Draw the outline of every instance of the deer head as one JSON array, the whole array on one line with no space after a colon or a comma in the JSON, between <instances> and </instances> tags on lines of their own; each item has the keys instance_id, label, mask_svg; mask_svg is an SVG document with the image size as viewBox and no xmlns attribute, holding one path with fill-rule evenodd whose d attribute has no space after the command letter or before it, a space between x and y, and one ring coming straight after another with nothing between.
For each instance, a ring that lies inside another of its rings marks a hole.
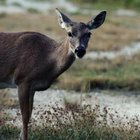
<instances>
[{"instance_id":1,"label":"deer head","mask_svg":"<svg viewBox=\"0 0 140 140\"><path fill-rule=\"evenodd\" d=\"M104 23L106 15L106 11L103 11L99 13L96 17L91 19L90 21L86 23L80 22L80 23L73 21L64 14L58 9L56 9L56 11L58 19L59 25L60 23L61 28L65 29L67 33L69 42L70 44L69 46L71 51L75 54L76 58L81 58L86 54L86 50L88 46L88 43L92 33L91 34L91 30L95 29L99 27Z\"/></svg>"}]
</instances>

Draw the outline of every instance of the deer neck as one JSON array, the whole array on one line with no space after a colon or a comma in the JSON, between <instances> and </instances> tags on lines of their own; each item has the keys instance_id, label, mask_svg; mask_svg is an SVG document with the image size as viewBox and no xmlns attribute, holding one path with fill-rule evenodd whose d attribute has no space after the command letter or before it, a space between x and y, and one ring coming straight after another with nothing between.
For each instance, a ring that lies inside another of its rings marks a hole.
<instances>
[{"instance_id":1,"label":"deer neck","mask_svg":"<svg viewBox=\"0 0 140 140\"><path fill-rule=\"evenodd\" d=\"M70 44L68 39L67 38L64 42L60 43L57 49L57 53L56 51L58 57L57 58L57 68L62 72L63 72L71 66L75 59L75 56L71 49L71 44Z\"/></svg>"}]
</instances>

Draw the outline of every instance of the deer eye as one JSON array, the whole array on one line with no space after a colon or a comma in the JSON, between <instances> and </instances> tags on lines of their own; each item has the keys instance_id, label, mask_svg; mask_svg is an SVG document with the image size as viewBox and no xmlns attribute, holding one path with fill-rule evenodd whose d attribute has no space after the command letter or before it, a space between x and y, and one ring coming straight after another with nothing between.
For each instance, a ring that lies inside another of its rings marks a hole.
<instances>
[{"instance_id":1,"label":"deer eye","mask_svg":"<svg viewBox=\"0 0 140 140\"><path fill-rule=\"evenodd\" d=\"M68 36L71 37L73 37L73 34L70 32L68 32Z\"/></svg>"},{"instance_id":2,"label":"deer eye","mask_svg":"<svg viewBox=\"0 0 140 140\"><path fill-rule=\"evenodd\" d=\"M91 32L89 32L85 34L85 37L90 38L91 34Z\"/></svg>"}]
</instances>

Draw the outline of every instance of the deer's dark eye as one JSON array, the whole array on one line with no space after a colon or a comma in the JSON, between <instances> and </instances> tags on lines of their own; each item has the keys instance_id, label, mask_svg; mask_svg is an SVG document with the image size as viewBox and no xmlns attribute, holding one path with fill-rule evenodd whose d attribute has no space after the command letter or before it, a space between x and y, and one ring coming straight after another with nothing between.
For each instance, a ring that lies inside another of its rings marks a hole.
<instances>
[{"instance_id":1,"label":"deer's dark eye","mask_svg":"<svg viewBox=\"0 0 140 140\"><path fill-rule=\"evenodd\" d=\"M73 37L73 34L70 32L68 32L68 36L71 37Z\"/></svg>"},{"instance_id":2,"label":"deer's dark eye","mask_svg":"<svg viewBox=\"0 0 140 140\"><path fill-rule=\"evenodd\" d=\"M90 38L91 34L91 32L87 33L84 35L88 38Z\"/></svg>"}]
</instances>

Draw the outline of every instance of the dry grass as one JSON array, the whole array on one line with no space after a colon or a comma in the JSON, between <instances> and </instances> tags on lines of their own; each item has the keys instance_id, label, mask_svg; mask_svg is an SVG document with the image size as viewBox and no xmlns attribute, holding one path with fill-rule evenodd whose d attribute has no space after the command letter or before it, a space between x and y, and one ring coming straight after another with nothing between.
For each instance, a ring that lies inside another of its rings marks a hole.
<instances>
[{"instance_id":1,"label":"dry grass","mask_svg":"<svg viewBox=\"0 0 140 140\"><path fill-rule=\"evenodd\" d=\"M9 107L7 108L12 107L13 107L17 105L17 101L13 99L11 99L10 94L10 93L9 89L3 89L5 90L0 90L0 111L5 107Z\"/></svg>"},{"instance_id":2,"label":"dry grass","mask_svg":"<svg viewBox=\"0 0 140 140\"><path fill-rule=\"evenodd\" d=\"M140 121L138 116L136 116L131 119L130 119L126 116L121 117L119 116L119 112L115 111L108 107L103 108L98 105L95 105L92 109L92 107L88 105L82 106L78 106L74 104L69 105L71 104L67 101L65 108L59 107L56 103L56 107L46 107L49 109L44 110L43 108L38 111L36 115L36 119L32 121L30 125L31 129L30 136L30 140L37 140L39 139L44 140L48 139L49 140L67 140L65 139L74 140L93 140L91 139L97 140L101 139L106 140L138 140L140 136ZM9 126L2 124L4 125L0 127L0 139L5 140L3 139L17 138L19 131L16 127L9 125ZM121 120L123 120L124 118L125 122ZM72 108L69 106L73 106Z\"/></svg>"}]
</instances>

